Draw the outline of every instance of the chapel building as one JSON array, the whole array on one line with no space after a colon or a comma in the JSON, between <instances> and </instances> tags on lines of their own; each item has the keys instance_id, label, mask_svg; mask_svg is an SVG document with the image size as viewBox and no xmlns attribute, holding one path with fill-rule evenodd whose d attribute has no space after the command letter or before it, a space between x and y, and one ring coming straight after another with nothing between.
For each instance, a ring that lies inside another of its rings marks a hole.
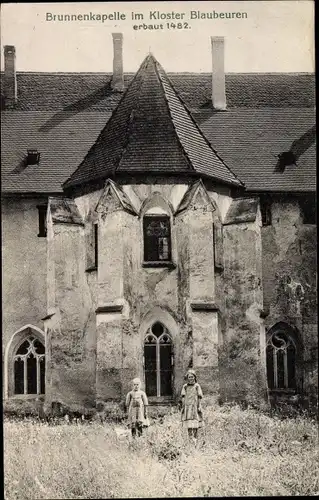
<instances>
[{"instance_id":1,"label":"chapel building","mask_svg":"<svg viewBox=\"0 0 319 500\"><path fill-rule=\"evenodd\" d=\"M194 367L204 393L221 401L232 400L254 402L298 401L306 405L317 397L316 221L315 200L315 177L314 74L224 74L224 37L211 37L212 74L168 73L151 53L147 55L135 75L123 72L123 35L116 32L113 36L114 61L112 74L38 73L16 71L14 46L4 46L5 68L2 77L2 222L3 254L3 361L5 410L35 408L49 412L56 406L83 412L99 410L109 402L122 401L133 377L141 377L151 404L176 404L187 368Z\"/></svg>"}]
</instances>

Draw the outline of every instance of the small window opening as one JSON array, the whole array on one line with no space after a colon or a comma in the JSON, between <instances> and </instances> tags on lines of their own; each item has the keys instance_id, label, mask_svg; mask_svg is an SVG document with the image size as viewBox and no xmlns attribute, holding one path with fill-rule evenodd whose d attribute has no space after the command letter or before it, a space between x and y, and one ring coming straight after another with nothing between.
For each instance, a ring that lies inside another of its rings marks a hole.
<instances>
[{"instance_id":1,"label":"small window opening","mask_svg":"<svg viewBox=\"0 0 319 500\"><path fill-rule=\"evenodd\" d=\"M301 214L302 218L304 224L312 224L312 225L316 224L316 206L315 197L309 196L305 196L304 198L300 199L299 203L300 205Z\"/></svg>"},{"instance_id":2,"label":"small window opening","mask_svg":"<svg viewBox=\"0 0 319 500\"><path fill-rule=\"evenodd\" d=\"M213 226L213 244L214 260L214 264L215 270L220 271L222 271L224 267L223 264L223 229L221 224L219 222L218 224L214 223Z\"/></svg>"},{"instance_id":3,"label":"small window opening","mask_svg":"<svg viewBox=\"0 0 319 500\"><path fill-rule=\"evenodd\" d=\"M152 327L152 333L157 337L159 337L164 332L164 328L162 324L160 323L155 323Z\"/></svg>"},{"instance_id":4,"label":"small window opening","mask_svg":"<svg viewBox=\"0 0 319 500\"><path fill-rule=\"evenodd\" d=\"M94 265L96 269L98 266L98 224L94 224L94 232L93 236L94 240Z\"/></svg>"},{"instance_id":5,"label":"small window opening","mask_svg":"<svg viewBox=\"0 0 319 500\"><path fill-rule=\"evenodd\" d=\"M169 262L171 259L171 237L170 220L169 216L147 215L143 218L144 241L144 262Z\"/></svg>"},{"instance_id":6,"label":"small window opening","mask_svg":"<svg viewBox=\"0 0 319 500\"><path fill-rule=\"evenodd\" d=\"M278 162L277 167L279 171L284 172L284 171L287 166L294 165L296 164L296 158L293 152L291 151L285 151L287 152L283 152L278 155Z\"/></svg>"},{"instance_id":7,"label":"small window opening","mask_svg":"<svg viewBox=\"0 0 319 500\"><path fill-rule=\"evenodd\" d=\"M86 267L86 271L90 272L92 271L96 271L98 266L98 223L90 223L87 228L86 239L86 256L87 262Z\"/></svg>"},{"instance_id":8,"label":"small window opening","mask_svg":"<svg viewBox=\"0 0 319 500\"><path fill-rule=\"evenodd\" d=\"M262 222L262 226L268 226L272 224L271 204L271 202L266 200L261 200L260 202L261 216Z\"/></svg>"},{"instance_id":9,"label":"small window opening","mask_svg":"<svg viewBox=\"0 0 319 500\"><path fill-rule=\"evenodd\" d=\"M40 154L37 149L28 149L27 152L27 165L35 165L39 164L40 158Z\"/></svg>"},{"instance_id":10,"label":"small window opening","mask_svg":"<svg viewBox=\"0 0 319 500\"><path fill-rule=\"evenodd\" d=\"M47 214L47 205L39 205L38 207L37 205L38 211L38 216L39 230L38 237L46 237L47 233L47 224L46 220Z\"/></svg>"}]
</instances>

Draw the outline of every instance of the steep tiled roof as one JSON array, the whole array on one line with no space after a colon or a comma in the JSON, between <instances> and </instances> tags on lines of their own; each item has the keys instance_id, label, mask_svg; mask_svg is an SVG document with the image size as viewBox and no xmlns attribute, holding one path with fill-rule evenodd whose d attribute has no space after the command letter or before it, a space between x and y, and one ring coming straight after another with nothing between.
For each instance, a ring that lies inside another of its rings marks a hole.
<instances>
[{"instance_id":1,"label":"steep tiled roof","mask_svg":"<svg viewBox=\"0 0 319 500\"><path fill-rule=\"evenodd\" d=\"M110 116L110 113L81 113L73 115L69 113L54 114L40 111L32 112L8 111L2 114L1 126L2 130L1 139L2 148L1 155L2 191L7 192L20 192L53 193L62 192L62 184L78 166L83 159L89 149L96 140L101 130ZM25 166L26 153L28 148L36 148L40 153L40 161L38 165Z\"/></svg>"},{"instance_id":2,"label":"steep tiled roof","mask_svg":"<svg viewBox=\"0 0 319 500\"><path fill-rule=\"evenodd\" d=\"M300 152L295 165L286 167L284 172L276 171L277 155L290 149L314 124L314 74L226 74L227 112L214 113L209 104L211 96L211 74L168 74L171 82L188 107L203 133L233 172L244 182L248 190L293 191L314 191L316 187L315 148L313 141L300 148ZM110 92L110 75L100 74L66 74L18 73L18 110L2 112L2 191L7 192L30 192L45 193L62 192L61 185L79 165L105 125L123 94ZM24 162L27 148L37 147L41 154L39 165L26 167ZM126 86L132 79L133 75L125 75Z\"/></svg>"},{"instance_id":3,"label":"steep tiled roof","mask_svg":"<svg viewBox=\"0 0 319 500\"><path fill-rule=\"evenodd\" d=\"M102 73L51 73L17 72L18 102L16 109L23 111L112 111L121 98L121 94L112 92L111 87L112 74ZM226 81L227 108L248 107L254 108L265 107L310 107L315 105L315 74L273 73L230 73L225 75ZM212 78L210 73L166 73L175 89L190 110L204 109L211 106L212 84ZM133 73L125 73L124 82L126 88L134 77Z\"/></svg>"},{"instance_id":4,"label":"steep tiled roof","mask_svg":"<svg viewBox=\"0 0 319 500\"><path fill-rule=\"evenodd\" d=\"M245 184L248 190L265 191L316 191L316 174L315 119L314 110L310 108L302 109L295 108L277 109L236 109L221 113L204 112L195 114L195 118L208 139L213 142L215 147L227 164ZM289 150L293 151L296 157L296 164L286 166L283 172L277 170L278 154Z\"/></svg>"},{"instance_id":5,"label":"steep tiled roof","mask_svg":"<svg viewBox=\"0 0 319 500\"><path fill-rule=\"evenodd\" d=\"M316 191L316 152L314 143L297 159L296 165L287 166L283 172L276 171L277 156L280 152L289 150L293 142L299 138L314 125L314 112L310 109L261 109L257 110L238 109L220 113L197 113L195 118L201 129L230 167L245 184L247 190L260 191ZM74 115L62 113L55 119L54 114L39 112L5 112L2 117L2 190L9 192L26 192L49 193L62 191L62 184L78 166L91 146L96 140L110 114L101 112L91 113L87 112ZM39 165L24 167L24 158L29 147L37 147L41 154ZM51 128L46 128L47 123L52 123Z\"/></svg>"},{"instance_id":6,"label":"steep tiled roof","mask_svg":"<svg viewBox=\"0 0 319 500\"><path fill-rule=\"evenodd\" d=\"M194 171L232 185L241 185L241 183L210 146L193 119L174 90L164 71L152 55L148 55L144 61L96 142L92 147L78 168L64 184L65 188L104 178L118 172L149 172L178 173Z\"/></svg>"}]
</instances>

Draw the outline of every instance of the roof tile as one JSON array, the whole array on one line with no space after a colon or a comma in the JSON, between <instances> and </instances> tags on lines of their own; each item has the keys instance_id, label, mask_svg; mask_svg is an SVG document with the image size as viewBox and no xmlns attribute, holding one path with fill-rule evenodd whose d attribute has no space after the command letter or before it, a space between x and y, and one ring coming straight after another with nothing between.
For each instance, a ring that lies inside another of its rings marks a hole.
<instances>
[{"instance_id":1,"label":"roof tile","mask_svg":"<svg viewBox=\"0 0 319 500\"><path fill-rule=\"evenodd\" d=\"M23 111L97 111L112 111L121 98L121 93L112 91L111 86L112 73L53 73L17 72L18 102L16 109ZM226 85L227 108L248 107L254 108L265 107L283 108L290 107L313 107L315 103L315 75L308 73L230 73L225 75ZM167 73L175 89L190 110L211 108L212 82L212 77L210 73ZM124 84L126 89L134 77L134 73L125 73L124 78Z\"/></svg>"},{"instance_id":2,"label":"roof tile","mask_svg":"<svg viewBox=\"0 0 319 500\"><path fill-rule=\"evenodd\" d=\"M148 55L141 66L99 137L77 169L64 184L65 189L71 187L92 181L105 178L116 172L176 172L193 171L232 185L243 185L238 178L234 175L211 147L180 99L175 92L162 68L152 55Z\"/></svg>"},{"instance_id":3,"label":"roof tile","mask_svg":"<svg viewBox=\"0 0 319 500\"><path fill-rule=\"evenodd\" d=\"M289 166L282 172L276 172L277 154L295 147L295 141L311 130L315 121L314 106L315 75L311 74L226 74L226 88L228 111L217 113L211 109L211 74L167 74L174 88L190 110L196 122L207 139L233 172L245 183L247 191L316 191L316 174L315 147L313 133L294 166ZM18 73L18 104L16 110L2 112L2 188L4 192L62 193L61 185L77 168L109 119L122 94L112 92L110 86L111 74L106 74ZM29 147L36 147L41 152L40 165L26 166L24 160ZM125 74L125 86L131 82L134 74ZM178 131L183 134L183 122Z\"/></svg>"}]
</instances>

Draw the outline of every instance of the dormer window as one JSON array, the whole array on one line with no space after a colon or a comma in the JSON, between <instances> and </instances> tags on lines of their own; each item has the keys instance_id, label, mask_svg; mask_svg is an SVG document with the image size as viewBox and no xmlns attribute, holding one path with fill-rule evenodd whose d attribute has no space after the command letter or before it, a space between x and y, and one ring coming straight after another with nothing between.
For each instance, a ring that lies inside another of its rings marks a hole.
<instances>
[{"instance_id":1,"label":"dormer window","mask_svg":"<svg viewBox=\"0 0 319 500\"><path fill-rule=\"evenodd\" d=\"M295 165L296 163L296 159L295 154L291 151L287 151L280 153L278 156L278 163L277 167L278 171L283 172L287 166Z\"/></svg>"},{"instance_id":2,"label":"dormer window","mask_svg":"<svg viewBox=\"0 0 319 500\"><path fill-rule=\"evenodd\" d=\"M27 165L35 165L39 164L40 158L40 154L37 149L28 149L27 152Z\"/></svg>"}]
</instances>

